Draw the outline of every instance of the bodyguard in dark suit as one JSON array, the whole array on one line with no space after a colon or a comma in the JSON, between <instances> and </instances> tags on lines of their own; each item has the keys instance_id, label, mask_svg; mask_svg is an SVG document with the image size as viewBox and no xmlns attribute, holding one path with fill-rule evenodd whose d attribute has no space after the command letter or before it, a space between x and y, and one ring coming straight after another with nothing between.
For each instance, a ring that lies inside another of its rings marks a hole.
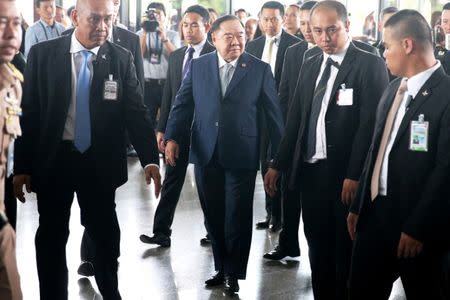
<instances>
[{"instance_id":1,"label":"bodyguard in dark suit","mask_svg":"<svg viewBox=\"0 0 450 300\"><path fill-rule=\"evenodd\" d=\"M445 299L439 287L441 271L445 250L449 250L450 232L450 192L448 183L450 178L450 98L449 94L450 78L446 76L439 62L434 59L431 30L422 14L413 10L402 10L391 17L384 25L384 44L389 51L385 52L386 63L393 74L399 77L390 84L382 96L377 110L375 128L361 178L359 188L348 217L348 229L351 236L355 238L350 281L350 299L389 299L393 283L400 275L407 299Z\"/></svg>"},{"instance_id":2,"label":"bodyguard in dark suit","mask_svg":"<svg viewBox=\"0 0 450 300\"><path fill-rule=\"evenodd\" d=\"M381 58L356 48L350 41L348 34L349 24L345 7L337 1L323 1L316 4L311 12L311 22L314 38L323 53L306 60L303 64L294 98L291 105L283 138L272 166L267 173L265 179L265 187L270 194L276 193L276 183L282 171L290 170L289 188L300 187L302 209L305 234L309 247L309 255L312 273L312 282L315 299L346 299L347 293L346 284L350 265L351 249L351 241L346 230L346 217L349 205L358 185L358 181L369 145L378 101L388 81L385 65Z\"/></svg>"},{"instance_id":3,"label":"bodyguard in dark suit","mask_svg":"<svg viewBox=\"0 0 450 300\"><path fill-rule=\"evenodd\" d=\"M284 57L287 48L292 45L300 41L298 38L285 32L282 28L284 13L284 6L280 3L276 1L268 1L262 6L260 14L260 23L264 30L264 35L248 43L246 47L246 51L251 54L269 64L274 75L277 91L280 84ZM266 193L266 209L267 215L265 220L257 223L257 228L268 228L270 223L271 231L278 231L281 227L281 194L277 193L274 197L269 197ZM268 134L266 130L267 126L264 125L265 121L262 116L262 127L261 146L261 172L263 177L267 170L267 165L268 157L273 155L270 151L271 146L269 145Z\"/></svg>"},{"instance_id":4,"label":"bodyguard in dark suit","mask_svg":"<svg viewBox=\"0 0 450 300\"><path fill-rule=\"evenodd\" d=\"M204 283L208 286L221 285L225 281L225 291L232 295L239 290L238 279L245 279L252 232L252 217L253 199L256 173L259 165L259 114L265 114L273 153L277 148L282 131L283 123L274 81L269 65L244 52L245 38L244 28L237 17L228 15L216 20L212 27L212 37L217 50L192 61L178 93L166 127L165 138L167 143L165 151L167 162L174 166L179 155L179 142L190 136L186 129L190 127L192 118L190 162L195 164L199 189L205 198L206 218L214 255L216 274Z\"/></svg>"},{"instance_id":5,"label":"bodyguard in dark suit","mask_svg":"<svg viewBox=\"0 0 450 300\"><path fill-rule=\"evenodd\" d=\"M144 78L143 63L138 35L127 30L113 25L112 30L112 34L109 35L108 40L113 43L121 46L131 52L133 56L133 61L135 66L136 74L143 92L144 88ZM78 274L84 276L93 276L94 272L92 264L94 248L91 241L85 229L83 233L80 252L81 259L81 263L77 271ZM62 33L62 35L70 35L74 32L75 28L70 28ZM129 151L130 142L128 136L126 136L126 143ZM115 2L115 8L117 5Z\"/></svg>"},{"instance_id":6,"label":"bodyguard in dark suit","mask_svg":"<svg viewBox=\"0 0 450 300\"><path fill-rule=\"evenodd\" d=\"M73 194L77 193L81 214L81 220L93 242L95 249L93 262L97 284L104 299L120 299L118 288L117 272L120 247L120 231L115 210L115 189L127 181L127 167L124 135L127 130L141 160L147 182L155 180L155 194L159 193L159 177L157 144L143 101L142 93L130 52L106 40L112 25L114 8L112 0L82 0L77 2L77 7L74 13L75 32L71 35L38 44L29 53L25 75L26 80L24 89L22 126L24 135L16 142L14 183L16 196L24 202L23 186L36 192L39 214L39 227L36 234L36 253L41 299L67 299L67 273L65 249L69 231L68 227Z\"/></svg>"},{"instance_id":7,"label":"bodyguard in dark suit","mask_svg":"<svg viewBox=\"0 0 450 300\"><path fill-rule=\"evenodd\" d=\"M159 149L164 154L165 146L164 139L168 117L183 78L187 71L191 60L203 55L211 52L215 49L206 39L210 28L209 17L209 12L203 6L195 5L188 8L185 13L181 24L184 38L188 45L174 51L169 58L169 63L168 72L161 105L160 116L157 128L157 138ZM153 231L154 236L150 237L141 234L141 240L146 243L158 244L162 246L170 246L171 227L173 220L175 211L185 179L186 171L188 164L190 142L189 137L185 140L179 141L180 149L180 153L176 166L167 165L160 199L154 216ZM199 195L201 204L203 209L203 196ZM205 244L206 238L201 239Z\"/></svg>"},{"instance_id":8,"label":"bodyguard in dark suit","mask_svg":"<svg viewBox=\"0 0 450 300\"><path fill-rule=\"evenodd\" d=\"M304 60L321 52L320 48L316 47L309 24L310 22L310 9L318 2L314 1L308 1L300 6L300 31L306 40L295 44L287 49L285 54L279 90L279 95L284 121L286 122L289 108L293 98L302 65ZM298 185L294 189L290 189L287 184L288 179L286 174L282 179L284 182L282 193L282 211L283 217L282 228L279 237L278 243L272 251L264 254L263 258L274 260L280 260L287 256L295 257L300 255L300 250L298 234L301 210L299 191ZM307 51L315 47L318 51Z\"/></svg>"}]
</instances>

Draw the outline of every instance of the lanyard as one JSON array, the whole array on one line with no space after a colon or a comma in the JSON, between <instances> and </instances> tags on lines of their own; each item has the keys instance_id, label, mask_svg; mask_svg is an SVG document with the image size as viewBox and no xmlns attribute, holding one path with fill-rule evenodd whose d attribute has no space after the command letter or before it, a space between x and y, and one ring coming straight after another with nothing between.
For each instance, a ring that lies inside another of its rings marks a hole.
<instances>
[{"instance_id":1,"label":"lanyard","mask_svg":"<svg viewBox=\"0 0 450 300\"><path fill-rule=\"evenodd\" d=\"M39 21L39 23L41 26L44 32L46 39L46 40L50 40L49 39L46 28L43 24L42 21ZM60 32L58 30L56 26L56 21L51 29L52 28L55 27L57 35L58 38L60 36Z\"/></svg>"},{"instance_id":2,"label":"lanyard","mask_svg":"<svg viewBox=\"0 0 450 300\"><path fill-rule=\"evenodd\" d=\"M159 37L157 33L155 33L155 48L158 52L162 52L162 42L160 45L159 38ZM149 49L153 49L151 47L151 43L152 35L150 34L148 35L149 41Z\"/></svg>"}]
</instances>

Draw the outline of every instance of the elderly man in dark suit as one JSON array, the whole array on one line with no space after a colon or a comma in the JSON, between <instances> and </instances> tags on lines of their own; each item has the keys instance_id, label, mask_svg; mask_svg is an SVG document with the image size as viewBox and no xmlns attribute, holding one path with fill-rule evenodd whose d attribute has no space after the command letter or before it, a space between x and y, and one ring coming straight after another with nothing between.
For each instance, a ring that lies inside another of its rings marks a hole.
<instances>
[{"instance_id":1,"label":"elderly man in dark suit","mask_svg":"<svg viewBox=\"0 0 450 300\"><path fill-rule=\"evenodd\" d=\"M300 39L288 33L282 29L284 14L285 12L284 7L280 2L274 1L269 1L263 4L260 14L260 23L264 31L264 35L248 43L246 47L246 51L251 54L269 64L276 82L277 91L280 84L285 52L288 47L300 41ZM256 227L260 229L270 227L273 232L278 231L281 227L282 218L281 203L281 193L277 193L272 197L266 194L266 219L257 223ZM268 126L262 125L261 149L261 170L263 177L266 172L268 167L267 162L269 157L273 155L270 151L270 146L267 133L265 129ZM262 116L262 124L265 122Z\"/></svg>"},{"instance_id":2,"label":"elderly man in dark suit","mask_svg":"<svg viewBox=\"0 0 450 300\"><path fill-rule=\"evenodd\" d=\"M68 279L65 249L69 231L70 208L76 192L81 214L81 220L93 242L95 249L93 261L96 281L101 293L105 299L120 299L117 274L120 245L120 231L115 209L115 189L127 181L127 166L124 134L126 129L140 157L147 183L155 180L155 194L159 194L160 182L156 141L143 99L142 92L136 73L131 53L123 48L107 41L112 24L114 9L112 0L79 0L73 15L76 28L73 34L36 45L30 50L25 76L22 126L24 135L16 142L14 183L16 196L24 202L23 186L36 192L39 214L39 227L36 234L36 253L41 299L68 299L67 284Z\"/></svg>"},{"instance_id":3,"label":"elderly man in dark suit","mask_svg":"<svg viewBox=\"0 0 450 300\"><path fill-rule=\"evenodd\" d=\"M347 283L351 253L351 241L346 230L346 217L349 205L356 191L366 153L369 147L376 109L381 94L388 82L386 67L381 58L356 48L351 42L348 34L349 26L346 7L336 1L323 1L316 4L311 11L311 24L315 40L322 51L304 62L289 112L285 133L272 165L265 177L265 187L269 194L274 194L281 171L290 170L289 188L293 189L298 185L300 189L305 234L309 245L309 255L312 273L312 284L315 299L347 299Z\"/></svg>"},{"instance_id":4,"label":"elderly man in dark suit","mask_svg":"<svg viewBox=\"0 0 450 300\"><path fill-rule=\"evenodd\" d=\"M255 180L259 162L259 115L262 114L266 117L273 154L276 151L283 128L283 122L276 92L275 83L269 65L244 52L245 38L245 29L237 17L228 15L216 20L212 26L212 38L217 50L192 61L178 93L168 121L165 134L166 146L166 157L169 164L174 165L179 154L179 142L189 137L188 129L192 122L190 162L195 164L199 189L205 198L206 218L214 255L216 274L205 282L207 286L221 285L225 281L225 291L231 295L239 291L238 279L245 279L252 234L252 214Z\"/></svg>"},{"instance_id":5,"label":"elderly man in dark suit","mask_svg":"<svg viewBox=\"0 0 450 300\"><path fill-rule=\"evenodd\" d=\"M388 299L395 279L400 276L408 299L445 299L439 286L444 253L449 250L450 232L450 192L449 188L450 168L450 98L449 93L450 79L434 56L431 29L423 16L415 10L401 10L392 16L384 25L384 42L386 63L392 74L400 78L393 81L385 91L378 106L372 142L361 177L359 189L348 216L348 231L355 241L350 281L350 299Z\"/></svg>"},{"instance_id":6,"label":"elderly man in dark suit","mask_svg":"<svg viewBox=\"0 0 450 300\"><path fill-rule=\"evenodd\" d=\"M191 60L216 50L207 40L207 34L211 26L209 22L209 13L207 9L199 5L195 5L190 7L185 11L182 22L182 29L184 38L188 45L174 51L169 58L169 64L167 78L165 85L161 107L160 116L157 128L157 138L159 150L164 153L165 147L164 138L168 117L183 78L189 67ZM167 165L160 199L155 213L153 227L154 236L141 235L140 240L145 243L156 244L168 248L171 244L171 228L176 208L185 179L188 162L190 141L189 138L179 142L180 146L180 155L175 167ZM209 244L209 239L205 237L200 240L202 245ZM200 201L202 208L204 207L202 194L199 194Z\"/></svg>"}]
</instances>

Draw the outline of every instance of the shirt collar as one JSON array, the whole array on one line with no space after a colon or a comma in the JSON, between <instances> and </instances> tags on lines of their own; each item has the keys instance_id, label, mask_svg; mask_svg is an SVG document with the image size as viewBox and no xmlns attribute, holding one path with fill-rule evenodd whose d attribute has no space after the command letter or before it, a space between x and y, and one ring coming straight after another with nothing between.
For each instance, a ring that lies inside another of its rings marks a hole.
<instances>
[{"instance_id":1,"label":"shirt collar","mask_svg":"<svg viewBox=\"0 0 450 300\"><path fill-rule=\"evenodd\" d=\"M39 22L46 27L53 28L55 26L56 22L55 20L53 24L54 25L50 25L43 20L44 19L39 19Z\"/></svg>"},{"instance_id":2,"label":"shirt collar","mask_svg":"<svg viewBox=\"0 0 450 300\"><path fill-rule=\"evenodd\" d=\"M77 53L84 50L87 50L91 52L95 55L97 56L100 46L95 47L91 49L86 49L77 39L75 35L76 29L75 30L73 34L72 33L71 40L70 53L72 54Z\"/></svg>"},{"instance_id":3,"label":"shirt collar","mask_svg":"<svg viewBox=\"0 0 450 300\"><path fill-rule=\"evenodd\" d=\"M219 53L220 52L217 52L219 64L219 69L223 67L223 66L227 64L227 62L223 59ZM238 58L234 60L230 62L229 63L234 67L232 68L236 68L237 62L239 58Z\"/></svg>"},{"instance_id":4,"label":"shirt collar","mask_svg":"<svg viewBox=\"0 0 450 300\"><path fill-rule=\"evenodd\" d=\"M413 97L414 98L415 98L417 94L425 83L437 69L441 67L441 63L439 60L435 60L437 61L435 65L430 68L415 75L411 77L407 80L407 93Z\"/></svg>"},{"instance_id":5,"label":"shirt collar","mask_svg":"<svg viewBox=\"0 0 450 300\"><path fill-rule=\"evenodd\" d=\"M270 38L266 36L266 42L267 44L270 40L275 39L276 39L276 40L275 44L278 45L280 41L282 33L282 30L280 30L280 32L276 35Z\"/></svg>"},{"instance_id":6,"label":"shirt collar","mask_svg":"<svg viewBox=\"0 0 450 300\"><path fill-rule=\"evenodd\" d=\"M324 53L324 62L326 62L329 57L334 61L341 65L347 52L351 42L351 38L349 37L344 48L341 52L334 54L329 55L329 54Z\"/></svg>"},{"instance_id":7,"label":"shirt collar","mask_svg":"<svg viewBox=\"0 0 450 300\"><path fill-rule=\"evenodd\" d=\"M309 43L308 41L308 49L314 48L316 45L317 44Z\"/></svg>"},{"instance_id":8,"label":"shirt collar","mask_svg":"<svg viewBox=\"0 0 450 300\"><path fill-rule=\"evenodd\" d=\"M202 50L207 40L206 37L204 40L199 43L195 45L188 45L188 48L186 49L186 53L188 52L189 48L194 48L194 49L196 53L200 53Z\"/></svg>"}]
</instances>

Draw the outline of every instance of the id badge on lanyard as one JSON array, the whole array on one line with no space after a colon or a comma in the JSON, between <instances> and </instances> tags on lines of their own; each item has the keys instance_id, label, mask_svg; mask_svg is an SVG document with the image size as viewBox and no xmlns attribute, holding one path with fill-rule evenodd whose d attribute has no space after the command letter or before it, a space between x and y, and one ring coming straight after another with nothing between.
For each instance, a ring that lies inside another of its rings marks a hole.
<instances>
[{"instance_id":1,"label":"id badge on lanyard","mask_svg":"<svg viewBox=\"0 0 450 300\"><path fill-rule=\"evenodd\" d=\"M413 151L422 152L427 152L428 150L429 123L429 122L424 120L424 114L420 114L418 120L419 121L411 121L410 132L410 137L409 150Z\"/></svg>"}]
</instances>

